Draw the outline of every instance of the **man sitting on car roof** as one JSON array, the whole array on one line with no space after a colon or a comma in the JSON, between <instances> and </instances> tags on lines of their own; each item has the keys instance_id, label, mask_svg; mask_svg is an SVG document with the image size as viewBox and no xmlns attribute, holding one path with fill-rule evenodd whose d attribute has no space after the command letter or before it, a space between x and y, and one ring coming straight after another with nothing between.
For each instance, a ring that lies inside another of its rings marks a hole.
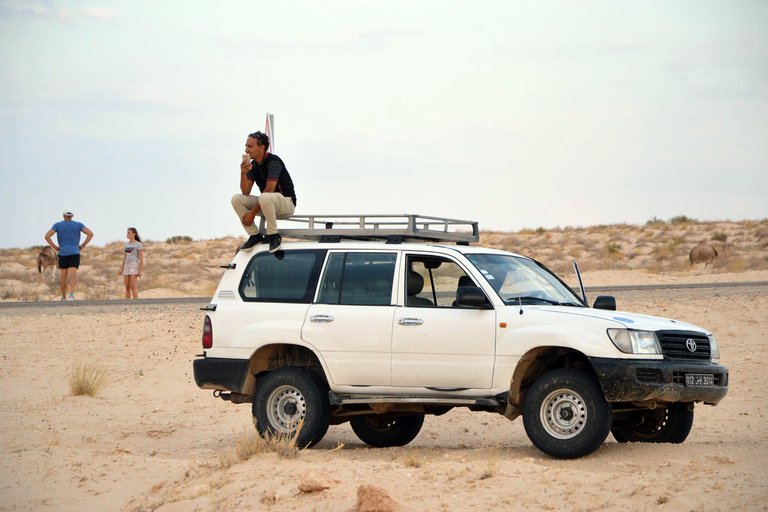
<instances>
[{"instance_id":1,"label":"man sitting on car roof","mask_svg":"<svg viewBox=\"0 0 768 512\"><path fill-rule=\"evenodd\" d=\"M250 236L240 250L249 250L263 241L269 244L269 250L272 254L281 248L281 237L278 233L276 222L277 216L288 216L294 214L296 203L296 197L293 182L282 160L277 156L269 152L269 136L259 131L248 135L245 148L247 155L243 155L243 161L241 165L240 186L242 194L235 194L230 201L246 231ZM257 215L265 217L267 225L267 236L263 236L253 221ZM254 181L261 192L260 196L250 196Z\"/></svg>"}]
</instances>

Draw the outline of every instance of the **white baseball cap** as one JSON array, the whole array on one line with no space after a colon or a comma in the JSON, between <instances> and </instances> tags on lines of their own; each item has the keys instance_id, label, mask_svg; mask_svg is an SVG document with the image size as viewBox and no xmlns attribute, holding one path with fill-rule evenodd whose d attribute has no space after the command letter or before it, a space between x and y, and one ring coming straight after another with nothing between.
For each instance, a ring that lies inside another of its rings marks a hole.
<instances>
[{"instance_id":1,"label":"white baseball cap","mask_svg":"<svg viewBox=\"0 0 768 512\"><path fill-rule=\"evenodd\" d=\"M63 215L66 216L73 216L73 214L72 209L68 208L66 208L65 210L64 208Z\"/></svg>"}]
</instances>

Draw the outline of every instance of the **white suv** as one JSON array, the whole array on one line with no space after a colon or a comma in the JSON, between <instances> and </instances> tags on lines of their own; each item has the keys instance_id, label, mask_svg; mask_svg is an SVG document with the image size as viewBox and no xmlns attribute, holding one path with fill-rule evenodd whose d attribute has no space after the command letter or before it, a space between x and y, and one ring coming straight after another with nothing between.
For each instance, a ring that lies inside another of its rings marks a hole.
<instances>
[{"instance_id":1,"label":"white suv","mask_svg":"<svg viewBox=\"0 0 768 512\"><path fill-rule=\"evenodd\" d=\"M562 459L588 455L602 444L610 431L618 442L684 442L692 426L695 402L716 405L728 391L728 369L720 365L717 341L707 330L670 319L616 312L613 297L599 297L591 309L582 290L579 295L539 262L516 254L468 245L479 240L477 222L410 215L404 216L291 217L306 228L280 231L287 238L305 238L311 241L283 243L282 250L270 255L266 246L236 254L222 278L204 321L203 354L193 362L196 385L234 403L251 402L257 429L263 435L298 432L297 444L310 447L321 440L330 425L348 422L362 442L379 447L406 445L418 435L425 414L441 415L455 407L502 414L511 420L522 414L528 438L543 452Z\"/></svg>"}]
</instances>

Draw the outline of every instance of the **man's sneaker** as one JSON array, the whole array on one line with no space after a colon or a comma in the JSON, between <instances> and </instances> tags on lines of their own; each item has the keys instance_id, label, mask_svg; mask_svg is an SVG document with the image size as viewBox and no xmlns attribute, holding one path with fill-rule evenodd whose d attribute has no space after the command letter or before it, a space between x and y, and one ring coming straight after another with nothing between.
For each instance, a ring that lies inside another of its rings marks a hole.
<instances>
[{"instance_id":1,"label":"man's sneaker","mask_svg":"<svg viewBox=\"0 0 768 512\"><path fill-rule=\"evenodd\" d=\"M259 233L255 235L251 235L245 243L240 248L241 251L251 250L255 245L262 243L264 239L263 235Z\"/></svg>"},{"instance_id":2,"label":"man's sneaker","mask_svg":"<svg viewBox=\"0 0 768 512\"><path fill-rule=\"evenodd\" d=\"M269 252L274 253L280 249L282 240L281 236L277 234L272 235L266 235L269 243Z\"/></svg>"},{"instance_id":3,"label":"man's sneaker","mask_svg":"<svg viewBox=\"0 0 768 512\"><path fill-rule=\"evenodd\" d=\"M62 296L60 300L62 301L66 301L67 300L66 296Z\"/></svg>"},{"instance_id":4,"label":"man's sneaker","mask_svg":"<svg viewBox=\"0 0 768 512\"><path fill-rule=\"evenodd\" d=\"M76 300L74 296L74 294L70 294L67 299L67 301L74 301Z\"/></svg>"}]
</instances>

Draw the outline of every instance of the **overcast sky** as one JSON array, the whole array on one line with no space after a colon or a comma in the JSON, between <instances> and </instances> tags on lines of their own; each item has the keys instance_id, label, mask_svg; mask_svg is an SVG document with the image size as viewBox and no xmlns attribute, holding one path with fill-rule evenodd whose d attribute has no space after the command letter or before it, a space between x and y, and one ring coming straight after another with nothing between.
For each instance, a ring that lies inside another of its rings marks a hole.
<instances>
[{"instance_id":1,"label":"overcast sky","mask_svg":"<svg viewBox=\"0 0 768 512\"><path fill-rule=\"evenodd\" d=\"M366 213L416 213L480 221L480 229L511 230L644 221L681 215L702 219L755 219L768 217L768 1L398 1L338 0L312 1L0 0L0 205L5 217L0 227L0 248L43 245L43 235L68 207L94 232L96 245L123 239L127 226L135 226L144 238L159 240L175 235L209 238L244 234L229 203L238 190L240 157L248 132L264 129L266 112L275 114L275 153L283 159L296 184L299 214Z\"/></svg>"}]
</instances>

